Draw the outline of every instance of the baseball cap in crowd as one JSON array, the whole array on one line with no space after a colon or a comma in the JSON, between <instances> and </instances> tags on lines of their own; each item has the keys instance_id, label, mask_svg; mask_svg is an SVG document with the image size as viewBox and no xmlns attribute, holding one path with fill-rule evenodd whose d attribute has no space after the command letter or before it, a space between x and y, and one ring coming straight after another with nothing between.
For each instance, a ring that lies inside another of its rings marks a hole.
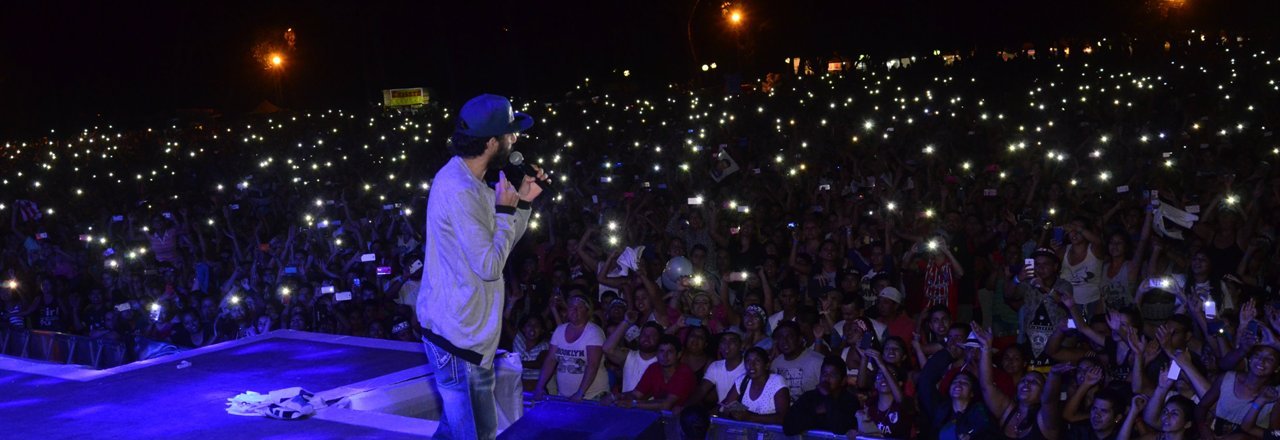
<instances>
[{"instance_id":1,"label":"baseball cap in crowd","mask_svg":"<svg viewBox=\"0 0 1280 440\"><path fill-rule=\"evenodd\" d=\"M482 138L520 132L529 129L533 124L533 119L525 113L514 112L510 102L507 98L490 94L484 94L471 99L465 103L459 114L457 129L460 133L473 137Z\"/></svg>"},{"instance_id":2,"label":"baseball cap in crowd","mask_svg":"<svg viewBox=\"0 0 1280 440\"><path fill-rule=\"evenodd\" d=\"M1060 258L1053 250L1046 248L1041 247L1037 249L1031 253L1030 257L1034 259L1035 258L1042 256L1052 259L1056 262L1060 262Z\"/></svg>"},{"instance_id":3,"label":"baseball cap in crowd","mask_svg":"<svg viewBox=\"0 0 1280 440\"><path fill-rule=\"evenodd\" d=\"M880 292L879 297L891 300L899 304L903 304L903 294L897 289L891 286L886 287Z\"/></svg>"}]
</instances>

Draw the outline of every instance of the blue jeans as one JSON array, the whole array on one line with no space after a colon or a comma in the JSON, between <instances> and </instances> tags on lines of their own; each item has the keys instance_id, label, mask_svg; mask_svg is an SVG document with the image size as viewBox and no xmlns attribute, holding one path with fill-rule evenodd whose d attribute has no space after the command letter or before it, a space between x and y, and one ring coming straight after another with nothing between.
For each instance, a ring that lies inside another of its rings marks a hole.
<instances>
[{"instance_id":1,"label":"blue jeans","mask_svg":"<svg viewBox=\"0 0 1280 440\"><path fill-rule=\"evenodd\" d=\"M438 439L492 439L496 438L497 424L496 404L494 395L495 377L494 368L485 369L469 363L438 347L424 338L423 342L428 361L428 368L431 373L441 400L441 414L439 426L433 438Z\"/></svg>"}]
</instances>

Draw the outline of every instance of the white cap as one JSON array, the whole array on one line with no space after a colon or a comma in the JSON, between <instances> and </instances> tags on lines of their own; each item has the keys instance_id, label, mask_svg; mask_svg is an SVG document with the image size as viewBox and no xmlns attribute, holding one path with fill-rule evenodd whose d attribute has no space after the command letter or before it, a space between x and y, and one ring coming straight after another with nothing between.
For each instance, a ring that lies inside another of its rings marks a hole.
<instances>
[{"instance_id":1,"label":"white cap","mask_svg":"<svg viewBox=\"0 0 1280 440\"><path fill-rule=\"evenodd\" d=\"M893 301L899 304L903 304L903 294L897 289L891 286L887 286L879 293L879 297L888 299Z\"/></svg>"}]
</instances>

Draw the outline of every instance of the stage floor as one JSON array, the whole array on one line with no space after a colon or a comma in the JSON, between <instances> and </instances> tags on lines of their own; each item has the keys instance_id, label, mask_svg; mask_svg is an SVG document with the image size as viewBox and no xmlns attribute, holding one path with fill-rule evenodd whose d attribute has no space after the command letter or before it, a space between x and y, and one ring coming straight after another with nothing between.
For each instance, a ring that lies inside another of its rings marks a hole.
<instances>
[{"instance_id":1,"label":"stage floor","mask_svg":"<svg viewBox=\"0 0 1280 440\"><path fill-rule=\"evenodd\" d=\"M435 431L435 421L372 412L333 408L322 409L315 417L294 421L226 414L226 399L246 391L266 392L298 385L328 399L354 395L425 376L425 358L419 344L278 330L268 334L99 371L73 366L49 364L0 356L0 437L49 440L67 438L229 438L284 439L418 438ZM185 359L191 366L180 369L176 365Z\"/></svg>"}]
</instances>

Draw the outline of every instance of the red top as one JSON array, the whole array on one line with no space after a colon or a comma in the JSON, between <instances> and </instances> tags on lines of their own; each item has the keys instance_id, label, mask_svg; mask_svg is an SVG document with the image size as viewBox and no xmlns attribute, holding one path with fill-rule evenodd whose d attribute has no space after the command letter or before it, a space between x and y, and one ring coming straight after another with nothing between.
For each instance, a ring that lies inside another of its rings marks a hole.
<instances>
[{"instance_id":1,"label":"red top","mask_svg":"<svg viewBox=\"0 0 1280 440\"><path fill-rule=\"evenodd\" d=\"M896 317L881 321L887 327L886 331L889 336L896 336L900 338L905 342L910 343L914 338L917 322L907 317L905 313L899 313Z\"/></svg>"},{"instance_id":2,"label":"red top","mask_svg":"<svg viewBox=\"0 0 1280 440\"><path fill-rule=\"evenodd\" d=\"M634 391L657 400L663 400L673 394L678 396L675 406L683 406L696 388L696 379L692 370L686 364L678 363L669 381L665 380L663 376L663 367L656 362L648 366Z\"/></svg>"}]
</instances>

